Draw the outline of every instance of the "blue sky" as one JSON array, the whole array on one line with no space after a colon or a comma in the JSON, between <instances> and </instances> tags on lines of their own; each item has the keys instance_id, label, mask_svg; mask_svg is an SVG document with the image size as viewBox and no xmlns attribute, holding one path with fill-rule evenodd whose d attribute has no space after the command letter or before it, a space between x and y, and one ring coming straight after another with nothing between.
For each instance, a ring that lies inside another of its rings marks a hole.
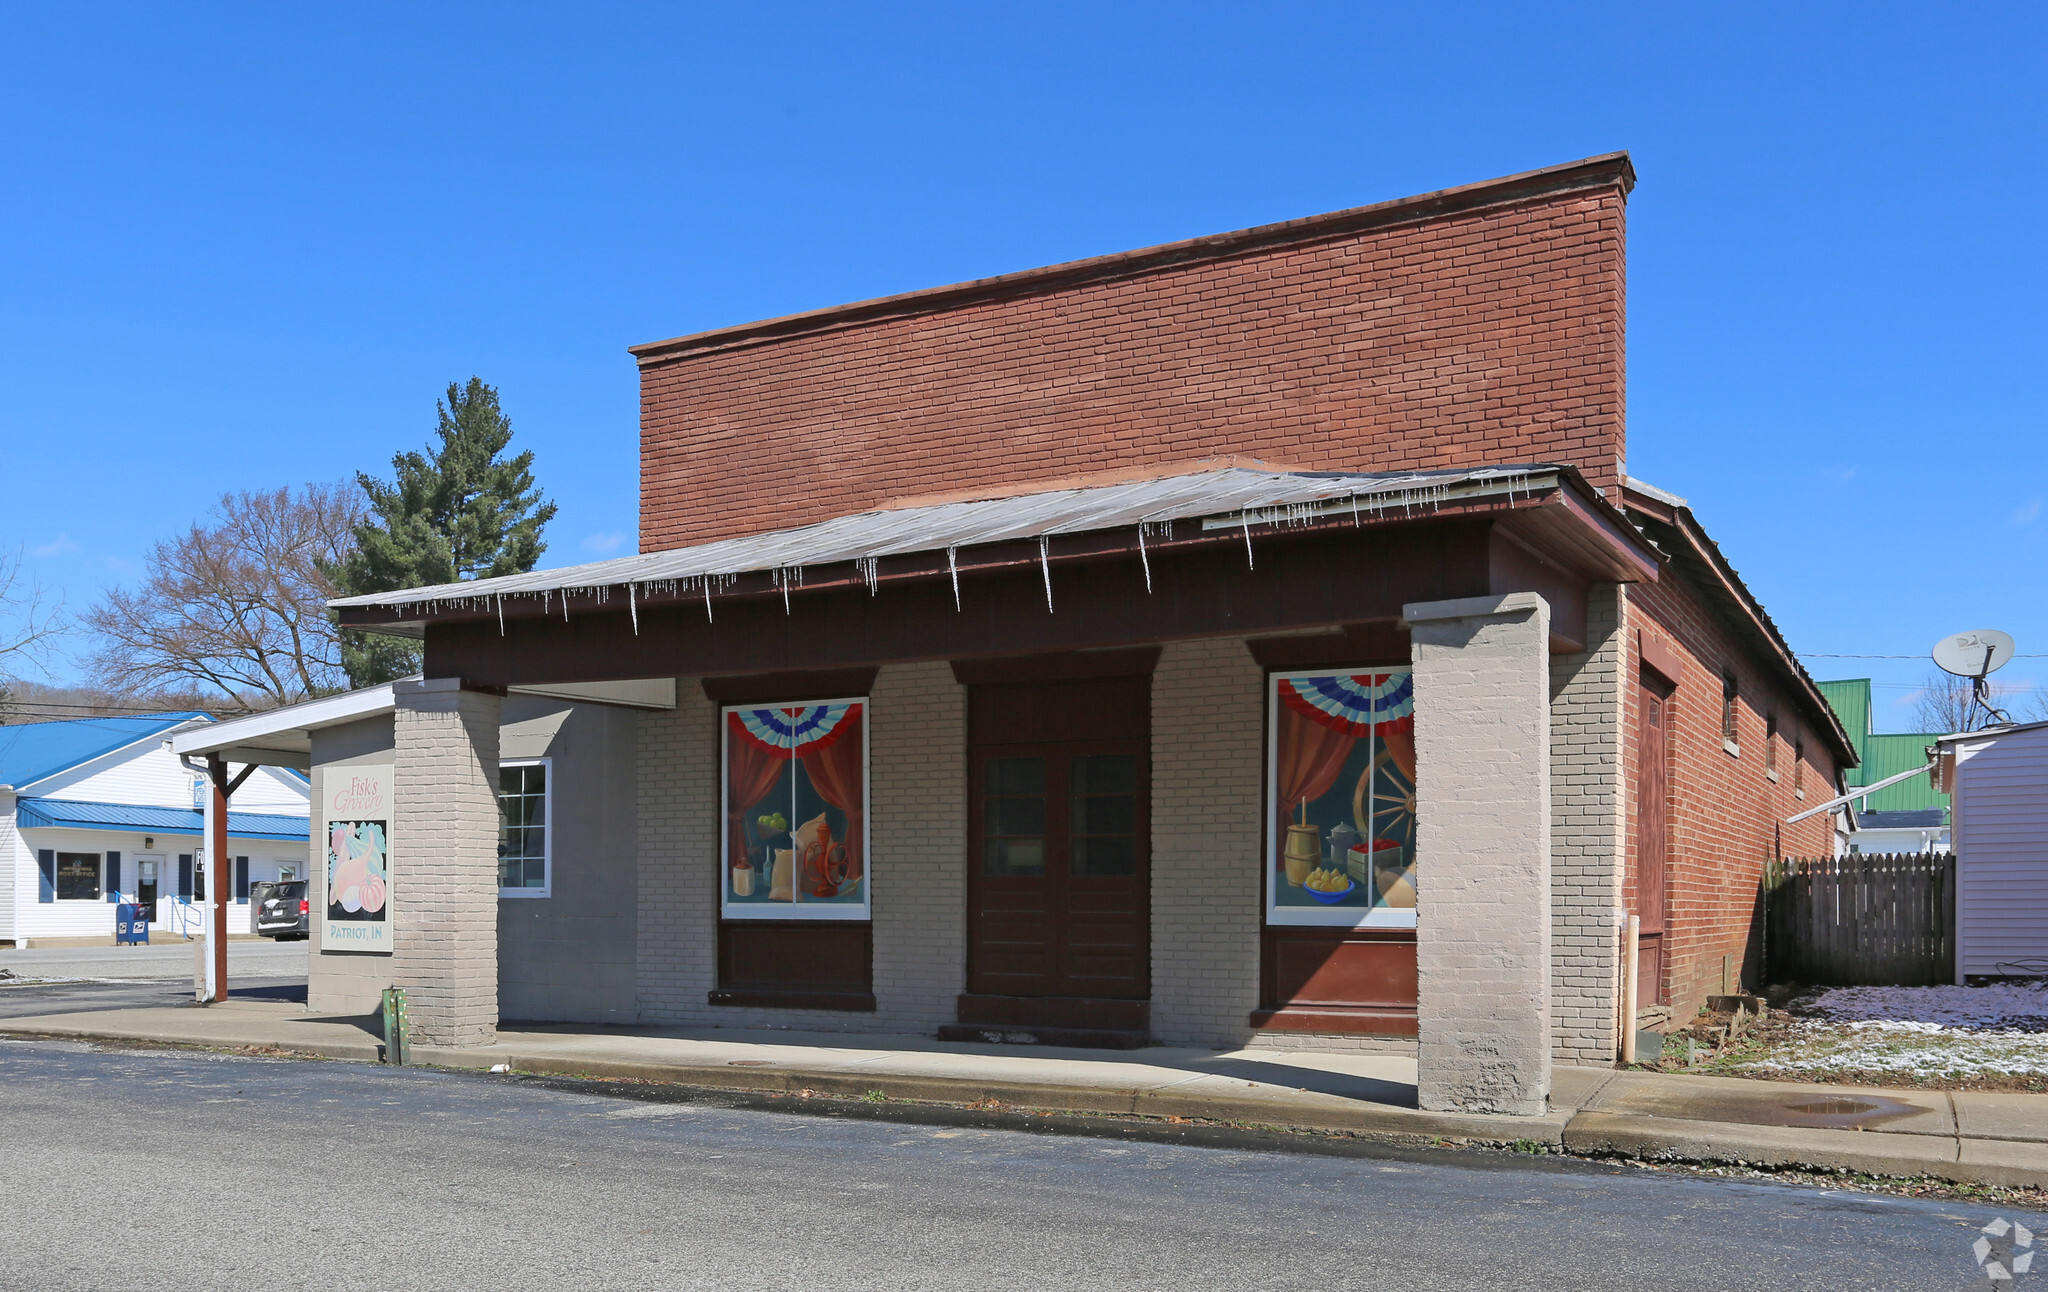
<instances>
[{"instance_id":1,"label":"blue sky","mask_svg":"<svg viewBox=\"0 0 2048 1292\"><path fill-rule=\"evenodd\" d=\"M1921 656L1942 633L1995 625L2048 654L2044 320L2048 10L2038 6L1063 6L14 6L0 12L0 246L0 439L10 483L0 536L76 606L136 574L148 545L191 522L223 491L341 478L425 443L440 389L474 373L497 385L559 513L548 565L631 551L636 519L636 382L625 346L714 326L1340 208L1626 148L1641 174L1630 212L1631 472L1686 496L1801 651ZM1902 730L1920 662L1817 660L1818 676L1877 676L1879 726ZM2005 676L2048 684L2048 660L2020 659Z\"/></svg>"}]
</instances>

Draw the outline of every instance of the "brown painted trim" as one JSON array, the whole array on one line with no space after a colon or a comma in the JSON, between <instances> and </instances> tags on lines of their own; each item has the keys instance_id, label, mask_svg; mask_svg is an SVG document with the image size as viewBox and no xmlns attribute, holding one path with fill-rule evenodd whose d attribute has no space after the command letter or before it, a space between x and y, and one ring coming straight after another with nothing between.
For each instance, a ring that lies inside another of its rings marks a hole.
<instances>
[{"instance_id":1,"label":"brown painted trim","mask_svg":"<svg viewBox=\"0 0 2048 1292\"><path fill-rule=\"evenodd\" d=\"M1412 646L1409 632L1396 620L1379 620L1349 625L1335 632L1248 639L1245 644L1257 663L1267 670L1291 670L1322 667L1347 668L1409 667L1412 663Z\"/></svg>"},{"instance_id":2,"label":"brown painted trim","mask_svg":"<svg viewBox=\"0 0 2048 1292\"><path fill-rule=\"evenodd\" d=\"M1636 178L1627 153L1618 152L1385 202L1219 234L741 324L628 347L643 369L700 353L768 343L798 335L842 329L891 318L938 312L981 302L1077 287L1086 284L1263 252L1280 247L1354 235L1384 227L1446 217L1577 192L1618 188L1625 199Z\"/></svg>"},{"instance_id":3,"label":"brown painted trim","mask_svg":"<svg viewBox=\"0 0 2048 1292\"><path fill-rule=\"evenodd\" d=\"M1035 683L1152 675L1161 652L1160 645L1130 649L1039 653L1028 655L953 660L951 665L956 681L962 685Z\"/></svg>"},{"instance_id":4,"label":"brown painted trim","mask_svg":"<svg viewBox=\"0 0 2048 1292\"><path fill-rule=\"evenodd\" d=\"M1356 1034L1402 1036L1419 1036L1419 1024L1416 1012L1393 1009L1347 1009L1320 1007L1253 1010L1248 1019L1254 1030L1273 1032Z\"/></svg>"},{"instance_id":5,"label":"brown painted trim","mask_svg":"<svg viewBox=\"0 0 2048 1292\"><path fill-rule=\"evenodd\" d=\"M708 699L719 705L788 703L801 701L869 695L880 666L870 666L831 670L793 671L701 678L701 686Z\"/></svg>"},{"instance_id":6,"label":"brown painted trim","mask_svg":"<svg viewBox=\"0 0 2048 1292\"><path fill-rule=\"evenodd\" d=\"M852 1012L873 1012L877 1009L875 996L871 993L844 993L809 991L749 990L713 990L707 993L708 1004L715 1006L825 1010Z\"/></svg>"},{"instance_id":7,"label":"brown painted trim","mask_svg":"<svg viewBox=\"0 0 2048 1292\"><path fill-rule=\"evenodd\" d=\"M1684 677L1684 659L1658 635L1646 630L1638 629L1638 648L1642 664L1660 675L1674 687L1682 684Z\"/></svg>"}]
</instances>

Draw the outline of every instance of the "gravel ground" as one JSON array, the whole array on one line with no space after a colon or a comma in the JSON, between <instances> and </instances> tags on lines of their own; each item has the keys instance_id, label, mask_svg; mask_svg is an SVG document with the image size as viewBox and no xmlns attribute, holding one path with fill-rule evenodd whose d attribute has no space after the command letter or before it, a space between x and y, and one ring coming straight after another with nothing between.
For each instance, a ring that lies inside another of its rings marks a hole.
<instances>
[{"instance_id":1,"label":"gravel ground","mask_svg":"<svg viewBox=\"0 0 2048 1292\"><path fill-rule=\"evenodd\" d=\"M2048 1091L2048 982L2031 981L1982 986L1828 988L1803 994L1727 1039L1718 1035L1719 1022L1700 1022L1667 1040L1665 1069L1684 1069L1683 1045L1687 1035L1707 1048L1692 1070L1779 1080L1800 1079L1921 1088Z\"/></svg>"}]
</instances>

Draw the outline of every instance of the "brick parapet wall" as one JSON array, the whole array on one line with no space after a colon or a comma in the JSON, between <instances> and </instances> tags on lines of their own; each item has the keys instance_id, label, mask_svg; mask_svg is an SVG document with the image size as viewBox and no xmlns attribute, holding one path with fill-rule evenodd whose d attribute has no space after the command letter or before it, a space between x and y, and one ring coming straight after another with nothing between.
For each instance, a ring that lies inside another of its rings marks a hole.
<instances>
[{"instance_id":1,"label":"brick parapet wall","mask_svg":"<svg viewBox=\"0 0 2048 1292\"><path fill-rule=\"evenodd\" d=\"M807 330L775 340L692 350L642 368L642 551L654 551L853 513L905 495L975 490L1232 455L1309 468L1384 471L1532 461L1569 462L1612 491L1624 456L1625 197L1618 183L1129 274ZM731 482L775 462L778 505L770 510Z\"/></svg>"},{"instance_id":2,"label":"brick parapet wall","mask_svg":"<svg viewBox=\"0 0 2048 1292\"><path fill-rule=\"evenodd\" d=\"M1826 813L1791 827L1783 819L1832 795L1836 769L1824 740L1793 705L1790 693L1759 666L1753 653L1674 567L1657 583L1632 587L1627 604L1628 679L1625 727L1628 867L1623 898L1635 910L1636 802L1638 633L1656 633L1682 661L1683 677L1669 704L1668 737L1666 999L1679 1018L1689 1017L1720 989L1725 956L1752 989L1761 973L1757 902L1764 864L1773 854L1823 856L1833 851L1833 825ZM1739 757L1724 750L1721 728L1723 667L1736 673ZM1766 776L1766 722L1771 713L1779 718L1777 781ZM1806 750L1805 798L1796 798L1793 750L1802 741Z\"/></svg>"},{"instance_id":3,"label":"brick parapet wall","mask_svg":"<svg viewBox=\"0 0 2048 1292\"><path fill-rule=\"evenodd\" d=\"M420 1043L453 1046L484 1045L494 1041L498 1020L498 753L501 700L494 695L437 684L401 683L395 687L394 740L395 809L389 826L394 929L393 982L406 990L413 1035Z\"/></svg>"},{"instance_id":4,"label":"brick parapet wall","mask_svg":"<svg viewBox=\"0 0 2048 1292\"><path fill-rule=\"evenodd\" d=\"M1261 871L1263 672L1239 639L1171 643L1164 648L1152 684L1152 854L1151 919L1152 1031L1168 1044L1237 1045L1250 1039L1249 1014L1258 1004L1261 909Z\"/></svg>"},{"instance_id":5,"label":"brick parapet wall","mask_svg":"<svg viewBox=\"0 0 2048 1292\"><path fill-rule=\"evenodd\" d=\"M1608 583L1591 588L1588 598L1586 651L1550 657L1551 722L1553 1058L1579 1065L1609 1065L1618 1054L1620 939L1615 914L1621 910L1626 841L1623 725L1632 656L1622 626L1626 588Z\"/></svg>"},{"instance_id":6,"label":"brick parapet wall","mask_svg":"<svg viewBox=\"0 0 2048 1292\"><path fill-rule=\"evenodd\" d=\"M926 1033L954 1020L965 967L966 694L944 662L885 667L876 678L869 707L875 1013L710 1006L707 995L716 986L719 838L718 712L695 679L679 679L676 710L644 714L639 727L639 1010L642 1021L735 1027L862 1032Z\"/></svg>"}]
</instances>

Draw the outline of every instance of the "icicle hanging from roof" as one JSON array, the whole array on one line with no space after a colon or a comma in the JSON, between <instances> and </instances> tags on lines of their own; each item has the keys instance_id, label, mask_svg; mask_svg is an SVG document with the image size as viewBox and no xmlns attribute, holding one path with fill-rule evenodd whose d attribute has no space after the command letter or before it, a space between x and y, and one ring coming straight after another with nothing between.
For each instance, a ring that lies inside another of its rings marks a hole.
<instances>
[{"instance_id":1,"label":"icicle hanging from roof","mask_svg":"<svg viewBox=\"0 0 2048 1292\"><path fill-rule=\"evenodd\" d=\"M961 611L961 603L956 559L957 553L957 547L949 545L946 550L956 614Z\"/></svg>"},{"instance_id":2,"label":"icicle hanging from roof","mask_svg":"<svg viewBox=\"0 0 2048 1292\"><path fill-rule=\"evenodd\" d=\"M635 584L629 581L627 585L629 596L629 612L631 619L633 633L636 637L639 631L637 613L637 597Z\"/></svg>"},{"instance_id":3,"label":"icicle hanging from roof","mask_svg":"<svg viewBox=\"0 0 2048 1292\"><path fill-rule=\"evenodd\" d=\"M1048 612L1053 613L1052 587L1050 578L1049 555L1049 539L1047 535L1041 534L1038 539Z\"/></svg>"},{"instance_id":4,"label":"icicle hanging from roof","mask_svg":"<svg viewBox=\"0 0 2048 1292\"><path fill-rule=\"evenodd\" d=\"M876 595L878 587L878 558L871 556L856 557L854 563L865 581L871 596Z\"/></svg>"}]
</instances>

